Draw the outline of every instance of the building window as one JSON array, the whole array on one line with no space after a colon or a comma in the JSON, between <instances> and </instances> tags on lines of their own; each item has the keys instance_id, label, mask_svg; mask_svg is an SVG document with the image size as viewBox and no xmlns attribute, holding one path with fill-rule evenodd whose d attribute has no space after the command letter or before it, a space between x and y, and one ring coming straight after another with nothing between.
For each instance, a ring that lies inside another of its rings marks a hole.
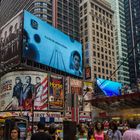
<instances>
[{"instance_id":1,"label":"building window","mask_svg":"<svg viewBox=\"0 0 140 140\"><path fill-rule=\"evenodd\" d=\"M99 66L98 68L98 72L101 72L101 70Z\"/></svg>"}]
</instances>

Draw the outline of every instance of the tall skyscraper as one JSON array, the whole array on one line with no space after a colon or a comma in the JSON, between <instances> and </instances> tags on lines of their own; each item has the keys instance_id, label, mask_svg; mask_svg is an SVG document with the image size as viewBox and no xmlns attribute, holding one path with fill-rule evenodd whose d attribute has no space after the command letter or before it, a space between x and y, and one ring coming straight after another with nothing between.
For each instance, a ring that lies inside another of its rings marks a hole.
<instances>
[{"instance_id":1,"label":"tall skyscraper","mask_svg":"<svg viewBox=\"0 0 140 140\"><path fill-rule=\"evenodd\" d=\"M67 34L73 38L77 40L79 40L79 0L70 0L72 1L64 0L3 0L1 1L0 10L0 27L3 25L10 19L20 11L23 9L26 9L35 15L51 24L55 27L59 29L63 32Z\"/></svg>"},{"instance_id":2,"label":"tall skyscraper","mask_svg":"<svg viewBox=\"0 0 140 140\"><path fill-rule=\"evenodd\" d=\"M127 40L127 44L129 53L129 63L130 77L130 81L132 88L137 88L140 80L140 0L124 0L125 11L126 21Z\"/></svg>"},{"instance_id":3,"label":"tall skyscraper","mask_svg":"<svg viewBox=\"0 0 140 140\"><path fill-rule=\"evenodd\" d=\"M118 74L118 81L124 84L125 85L130 85L129 74L128 59L126 58L128 55L127 40L126 33L125 18L124 1L125 0L105 0L108 1L111 5L111 7L114 12L114 16L115 32L115 42L116 52L117 60L117 64L119 68L117 72Z\"/></svg>"},{"instance_id":4,"label":"tall skyscraper","mask_svg":"<svg viewBox=\"0 0 140 140\"><path fill-rule=\"evenodd\" d=\"M113 14L114 13L111 9L111 7L108 3L103 0L81 0L80 5L80 18L81 42L83 43L84 51L84 61L85 67L91 66L91 80L93 80L98 77L99 78L114 80L117 80L116 72L115 74L113 74L116 69L116 57L115 53L114 36Z\"/></svg>"}]
</instances>

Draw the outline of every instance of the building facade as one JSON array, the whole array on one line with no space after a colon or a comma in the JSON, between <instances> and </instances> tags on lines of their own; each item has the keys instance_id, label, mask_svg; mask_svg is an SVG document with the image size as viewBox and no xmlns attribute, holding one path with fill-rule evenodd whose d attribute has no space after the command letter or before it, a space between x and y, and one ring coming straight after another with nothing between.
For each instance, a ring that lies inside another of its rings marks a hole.
<instances>
[{"instance_id":1,"label":"building facade","mask_svg":"<svg viewBox=\"0 0 140 140\"><path fill-rule=\"evenodd\" d=\"M116 54L117 58L118 72L117 70L118 76L118 81L125 85L130 85L129 75L128 58L127 59L128 55L127 40L126 34L125 17L124 4L124 0L105 0L108 1L111 5L111 7L114 12L114 16L115 32L115 38Z\"/></svg>"},{"instance_id":2,"label":"building facade","mask_svg":"<svg viewBox=\"0 0 140 140\"><path fill-rule=\"evenodd\" d=\"M130 81L132 89L136 89L136 91L140 80L140 0L124 0L125 11L126 21L127 40L128 51L129 55L129 63L130 77Z\"/></svg>"},{"instance_id":3,"label":"building facade","mask_svg":"<svg viewBox=\"0 0 140 140\"><path fill-rule=\"evenodd\" d=\"M81 41L83 44L84 52L84 62L85 66L83 67L91 67L91 79L89 80L94 80L98 77L99 78L108 79L116 81L117 79L117 74L115 73L116 67L116 58L114 40L114 33L113 16L114 12L111 10L111 6L106 2L102 0L81 0L80 7L80 21Z\"/></svg>"},{"instance_id":4,"label":"building facade","mask_svg":"<svg viewBox=\"0 0 140 140\"><path fill-rule=\"evenodd\" d=\"M15 15L20 11L23 9L25 9L29 11L38 17L46 21L63 32L75 39L79 41L79 0L70 0L72 1L64 0L25 0L21 1L15 0L3 0L1 1L0 10L0 27L2 26Z\"/></svg>"}]
</instances>

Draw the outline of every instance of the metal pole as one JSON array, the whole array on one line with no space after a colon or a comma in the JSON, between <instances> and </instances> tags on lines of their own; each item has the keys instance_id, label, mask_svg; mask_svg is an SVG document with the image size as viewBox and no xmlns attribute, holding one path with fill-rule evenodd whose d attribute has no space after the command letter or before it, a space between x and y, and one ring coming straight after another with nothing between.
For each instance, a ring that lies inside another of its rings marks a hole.
<instances>
[{"instance_id":1,"label":"metal pole","mask_svg":"<svg viewBox=\"0 0 140 140\"><path fill-rule=\"evenodd\" d=\"M32 99L32 131L31 131L33 135L34 122L34 99Z\"/></svg>"}]
</instances>

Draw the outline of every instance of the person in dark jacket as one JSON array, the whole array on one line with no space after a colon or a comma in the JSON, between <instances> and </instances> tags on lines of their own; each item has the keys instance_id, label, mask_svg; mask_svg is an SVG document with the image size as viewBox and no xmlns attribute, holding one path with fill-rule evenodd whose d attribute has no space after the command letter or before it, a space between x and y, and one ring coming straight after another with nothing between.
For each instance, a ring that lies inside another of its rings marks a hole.
<instances>
[{"instance_id":1,"label":"person in dark jacket","mask_svg":"<svg viewBox=\"0 0 140 140\"><path fill-rule=\"evenodd\" d=\"M51 136L49 134L45 133L44 129L45 131L45 124L41 122L39 122L38 125L38 132L33 134L31 137L31 140L52 140Z\"/></svg>"},{"instance_id":2,"label":"person in dark jacket","mask_svg":"<svg viewBox=\"0 0 140 140\"><path fill-rule=\"evenodd\" d=\"M56 132L57 129L55 125L53 124L51 124L49 128L49 134L51 135L52 139L53 140L61 140L61 139Z\"/></svg>"}]
</instances>

